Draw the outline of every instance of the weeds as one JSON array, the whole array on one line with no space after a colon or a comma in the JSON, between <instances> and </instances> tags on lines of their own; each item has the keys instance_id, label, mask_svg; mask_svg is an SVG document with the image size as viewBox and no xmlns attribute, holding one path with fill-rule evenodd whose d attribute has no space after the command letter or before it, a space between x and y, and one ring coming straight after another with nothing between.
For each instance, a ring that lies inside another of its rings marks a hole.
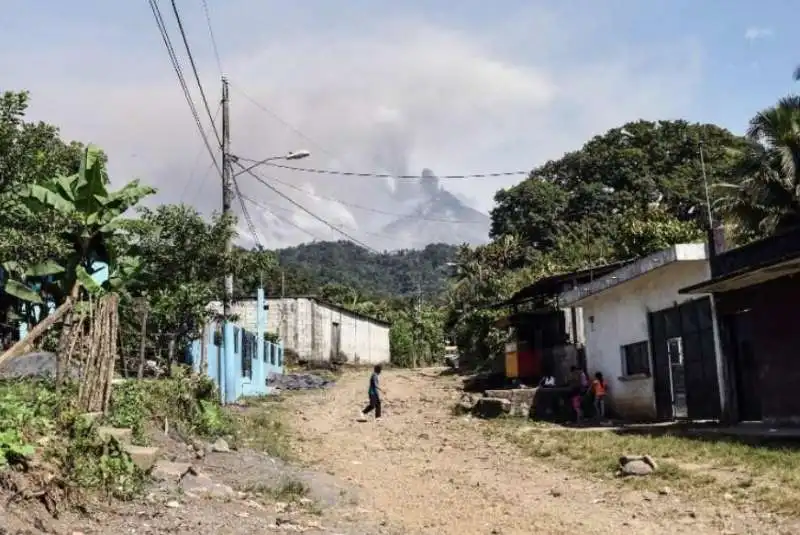
<instances>
[{"instance_id":1,"label":"weeds","mask_svg":"<svg viewBox=\"0 0 800 535\"><path fill-rule=\"evenodd\" d=\"M26 379L0 380L0 446L0 484L16 496L35 497L43 501L51 512L56 512L60 501L84 490L100 490L110 497L127 499L139 494L146 476L134 466L128 455L114 442L106 442L100 439L92 423L75 411L71 404L75 391L67 385L58 393L51 381ZM41 489L32 494L26 489L33 486Z\"/></svg>"},{"instance_id":2,"label":"weeds","mask_svg":"<svg viewBox=\"0 0 800 535\"><path fill-rule=\"evenodd\" d=\"M187 373L178 371L173 378L167 379L129 381L116 386L112 394L110 411L106 421L112 426L132 428L134 440L140 443L145 440L145 427L148 422L156 421L162 423L166 421L184 434L213 438L232 433L232 419L222 410L213 382L208 378L191 376Z\"/></svg>"}]
</instances>

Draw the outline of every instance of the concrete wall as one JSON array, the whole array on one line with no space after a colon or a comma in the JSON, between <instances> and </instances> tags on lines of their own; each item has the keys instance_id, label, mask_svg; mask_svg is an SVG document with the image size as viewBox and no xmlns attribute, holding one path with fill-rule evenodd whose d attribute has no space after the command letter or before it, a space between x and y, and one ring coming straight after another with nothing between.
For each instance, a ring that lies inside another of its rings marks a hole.
<instances>
[{"instance_id":1,"label":"concrete wall","mask_svg":"<svg viewBox=\"0 0 800 535\"><path fill-rule=\"evenodd\" d=\"M674 262L660 267L587 298L581 302L585 330L587 367L591 375L598 371L602 372L609 385L609 407L620 416L627 419L654 419L656 415L655 398L652 378L641 376L623 377L623 359L621 347L628 344L649 340L648 321L647 316L648 312L664 309L698 297L678 294L677 290L708 279L710 271L707 262L703 260ZM652 373L652 354L650 368Z\"/></svg>"},{"instance_id":2,"label":"concrete wall","mask_svg":"<svg viewBox=\"0 0 800 535\"><path fill-rule=\"evenodd\" d=\"M297 353L299 358L308 360L329 361L332 355L333 324L338 322L340 331L340 351L346 362L356 364L371 364L384 363L390 361L389 326L325 304L306 297L268 299L267 331L278 333L285 349ZM252 307L252 303L241 303L242 308ZM249 317L250 311L243 310L243 318Z\"/></svg>"}]
</instances>

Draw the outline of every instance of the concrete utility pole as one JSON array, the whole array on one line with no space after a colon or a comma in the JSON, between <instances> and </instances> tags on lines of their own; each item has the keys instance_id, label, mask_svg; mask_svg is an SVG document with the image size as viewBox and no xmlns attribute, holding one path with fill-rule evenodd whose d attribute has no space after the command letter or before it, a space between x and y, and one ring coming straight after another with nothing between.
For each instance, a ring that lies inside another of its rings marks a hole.
<instances>
[{"instance_id":1,"label":"concrete utility pole","mask_svg":"<svg viewBox=\"0 0 800 535\"><path fill-rule=\"evenodd\" d=\"M230 152L230 128L229 105L229 90L227 78L222 77L222 99L221 104L222 114L222 214L225 218L232 216L232 202L233 198L232 181L232 164ZM233 297L233 280L232 265L227 263L224 282L223 315L226 322L230 316ZM225 253L229 256L232 251L232 237L228 237L225 244Z\"/></svg>"}]
</instances>

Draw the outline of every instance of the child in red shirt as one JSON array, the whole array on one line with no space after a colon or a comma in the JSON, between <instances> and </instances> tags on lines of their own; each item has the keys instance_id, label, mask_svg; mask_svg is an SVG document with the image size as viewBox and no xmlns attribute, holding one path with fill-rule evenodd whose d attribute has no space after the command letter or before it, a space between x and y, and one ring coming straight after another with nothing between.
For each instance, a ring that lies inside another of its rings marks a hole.
<instances>
[{"instance_id":1,"label":"child in red shirt","mask_svg":"<svg viewBox=\"0 0 800 535\"><path fill-rule=\"evenodd\" d=\"M607 384L601 372L597 372L592 383L592 391L594 398L594 403L595 415L598 420L602 420L605 419L605 398L607 391Z\"/></svg>"}]
</instances>

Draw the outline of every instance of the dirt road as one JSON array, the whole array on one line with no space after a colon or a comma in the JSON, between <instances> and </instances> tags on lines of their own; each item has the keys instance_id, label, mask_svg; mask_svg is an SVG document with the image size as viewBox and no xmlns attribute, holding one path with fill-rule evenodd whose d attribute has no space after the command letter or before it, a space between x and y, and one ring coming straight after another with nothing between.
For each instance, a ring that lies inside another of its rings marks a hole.
<instances>
[{"instance_id":1,"label":"dirt road","mask_svg":"<svg viewBox=\"0 0 800 535\"><path fill-rule=\"evenodd\" d=\"M336 514L380 523L380 532L411 534L451 534L610 533L620 529L636 534L688 533L798 533L798 527L774 516L742 511L724 503L690 503L677 492L658 496L623 485L593 480L546 465L542 459L525 458L505 439L491 434L492 424L454 415L452 409L459 396L457 379L436 377L434 371L385 371L382 382L388 394L383 421L356 422L357 412L365 401L368 374L346 375L332 389L293 397L288 401L293 430L298 435L297 455L310 465L358 488L358 502ZM611 457L627 452L608 452Z\"/></svg>"}]
</instances>

